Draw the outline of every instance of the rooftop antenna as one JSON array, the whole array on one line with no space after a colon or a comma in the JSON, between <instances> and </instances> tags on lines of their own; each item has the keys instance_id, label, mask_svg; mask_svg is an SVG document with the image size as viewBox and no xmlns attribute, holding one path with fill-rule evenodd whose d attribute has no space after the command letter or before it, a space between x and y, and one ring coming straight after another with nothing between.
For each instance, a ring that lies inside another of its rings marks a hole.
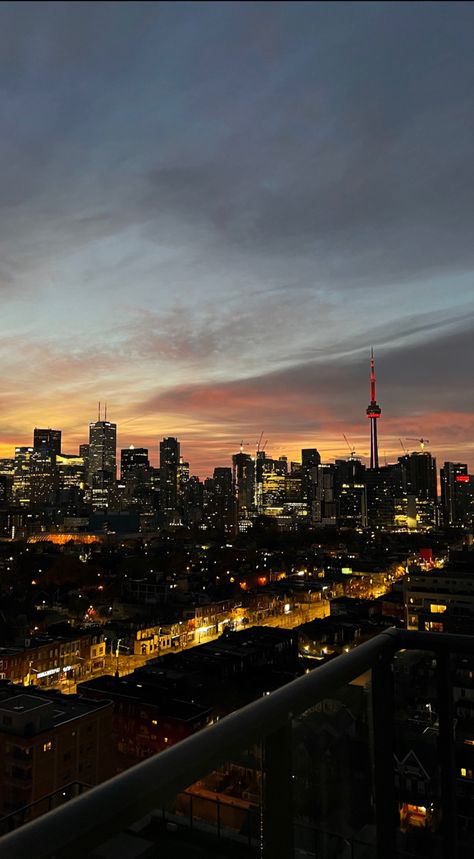
<instances>
[{"instance_id":1,"label":"rooftop antenna","mask_svg":"<svg viewBox=\"0 0 474 859\"><path fill-rule=\"evenodd\" d=\"M105 416L104 420L107 421L107 403L105 403Z\"/></svg>"},{"instance_id":2,"label":"rooftop antenna","mask_svg":"<svg viewBox=\"0 0 474 859\"><path fill-rule=\"evenodd\" d=\"M100 400L98 403L98 420L100 423L100 413L101 411L100 406L101 408Z\"/></svg>"}]
</instances>

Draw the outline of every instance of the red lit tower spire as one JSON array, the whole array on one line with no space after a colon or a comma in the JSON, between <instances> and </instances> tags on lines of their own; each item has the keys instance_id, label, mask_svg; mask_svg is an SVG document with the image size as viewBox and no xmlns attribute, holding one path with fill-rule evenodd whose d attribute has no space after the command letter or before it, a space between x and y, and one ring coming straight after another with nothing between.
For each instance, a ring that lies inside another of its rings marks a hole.
<instances>
[{"instance_id":1,"label":"red lit tower spire","mask_svg":"<svg viewBox=\"0 0 474 859\"><path fill-rule=\"evenodd\" d=\"M381 414L381 408L376 401L376 391L375 368L373 350L372 348L370 363L370 394L371 398L370 403L366 410L367 417L369 418L371 427L371 442L370 469L378 468L379 464L378 455L377 426L377 420Z\"/></svg>"}]
</instances>

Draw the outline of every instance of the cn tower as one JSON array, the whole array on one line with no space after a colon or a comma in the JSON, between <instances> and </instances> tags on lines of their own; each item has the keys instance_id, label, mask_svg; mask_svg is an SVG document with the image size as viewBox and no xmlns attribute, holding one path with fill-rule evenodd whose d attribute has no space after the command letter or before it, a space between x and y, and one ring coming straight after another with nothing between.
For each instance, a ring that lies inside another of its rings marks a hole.
<instances>
[{"instance_id":1,"label":"cn tower","mask_svg":"<svg viewBox=\"0 0 474 859\"><path fill-rule=\"evenodd\" d=\"M366 414L370 421L371 429L370 469L379 468L377 431L377 421L381 415L381 408L376 401L376 391L375 368L373 350L372 348L370 363L370 394L371 398L370 403L366 410Z\"/></svg>"}]
</instances>

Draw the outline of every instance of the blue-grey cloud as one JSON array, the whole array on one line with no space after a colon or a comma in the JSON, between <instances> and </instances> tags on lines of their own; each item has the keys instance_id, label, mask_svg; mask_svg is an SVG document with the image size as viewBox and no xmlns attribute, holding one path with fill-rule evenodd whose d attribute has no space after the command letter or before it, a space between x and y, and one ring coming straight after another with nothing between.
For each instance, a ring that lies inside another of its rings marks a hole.
<instances>
[{"instance_id":1,"label":"blue-grey cloud","mask_svg":"<svg viewBox=\"0 0 474 859\"><path fill-rule=\"evenodd\" d=\"M71 3L2 3L0 10L0 288L4 301L3 324L12 336L50 345L60 379L67 379L68 366L78 386L90 353L106 374L115 358L118 374L134 371L144 386L156 370L162 387L236 384L260 374L266 392L275 373L286 373L295 391L310 378L314 359L332 391L339 360L347 380L370 342L379 347L381 371L401 375L409 349L431 350L425 372L419 371L418 403L436 389L442 412L466 396L458 378L446 378L446 353L429 345L438 341L453 351L469 348L464 333L472 307L474 211L472 141L474 137L473 6L465 3ZM151 382L137 399L152 402L155 393ZM83 380L87 397L94 380ZM416 391L407 404L415 409Z\"/></svg>"}]
</instances>

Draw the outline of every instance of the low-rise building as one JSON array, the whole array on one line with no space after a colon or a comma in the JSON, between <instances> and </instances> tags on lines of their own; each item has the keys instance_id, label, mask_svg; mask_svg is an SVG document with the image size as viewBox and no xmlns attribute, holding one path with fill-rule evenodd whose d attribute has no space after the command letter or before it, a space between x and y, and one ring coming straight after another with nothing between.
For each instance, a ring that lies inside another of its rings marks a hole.
<instances>
[{"instance_id":1,"label":"low-rise building","mask_svg":"<svg viewBox=\"0 0 474 859\"><path fill-rule=\"evenodd\" d=\"M112 705L106 701L91 701L57 693L46 693L3 682L0 686L0 807L2 815L7 815L19 809L25 809L16 824L36 817L75 794L77 789L97 784L112 776Z\"/></svg>"}]
</instances>

